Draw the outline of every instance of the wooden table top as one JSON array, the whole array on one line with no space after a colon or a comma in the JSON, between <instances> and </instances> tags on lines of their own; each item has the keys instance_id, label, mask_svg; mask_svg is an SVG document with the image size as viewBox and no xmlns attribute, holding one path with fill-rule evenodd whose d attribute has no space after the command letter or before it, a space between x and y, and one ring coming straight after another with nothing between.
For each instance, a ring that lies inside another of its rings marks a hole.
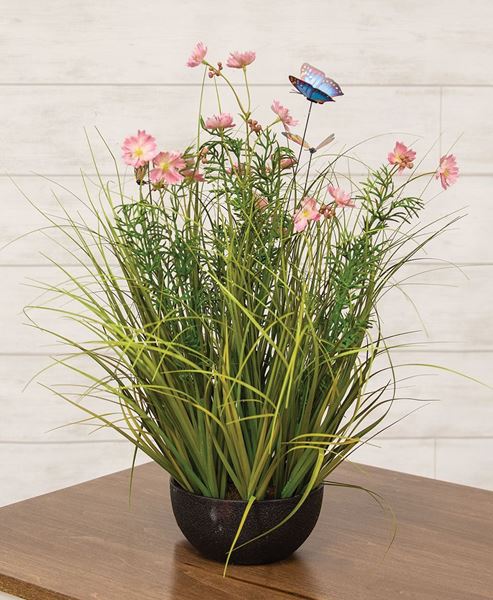
<instances>
[{"instance_id":1,"label":"wooden table top","mask_svg":"<svg viewBox=\"0 0 493 600\"><path fill-rule=\"evenodd\" d=\"M394 600L401 599L438 600L491 600L493 596L493 493L370 467L348 464L339 467L334 480L365 486L382 495L396 513L398 524L396 539L387 552L392 529L392 521L366 493L352 489L327 487L320 520L312 536L292 558L280 563L261 566L230 566L228 579L222 578L222 565L202 559L183 538L176 525L170 507L167 475L152 463L136 468L132 504L128 503L129 470L121 472L8 506L0 509L0 590L28 599L45 600L243 600L294 600Z\"/></svg>"}]
</instances>

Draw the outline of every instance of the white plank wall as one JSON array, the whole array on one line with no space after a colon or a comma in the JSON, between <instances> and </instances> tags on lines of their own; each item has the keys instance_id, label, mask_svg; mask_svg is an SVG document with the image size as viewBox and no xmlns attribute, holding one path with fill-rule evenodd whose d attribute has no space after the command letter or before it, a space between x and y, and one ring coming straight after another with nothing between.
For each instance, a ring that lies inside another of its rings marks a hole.
<instances>
[{"instance_id":1,"label":"white plank wall","mask_svg":"<svg viewBox=\"0 0 493 600\"><path fill-rule=\"evenodd\" d=\"M300 120L308 107L303 99L289 94L287 79L306 60L325 69L341 83L346 95L333 105L315 111L308 138L317 141L334 130L339 149L376 135L385 133L354 152L359 159L375 164L382 160L397 138L412 143L424 160L422 167L433 170L440 155L453 146L461 165L461 181L444 195L436 182L431 185L425 221L453 211L469 215L433 243L421 264L407 271L414 276L404 290L411 295L422 318L397 290L386 297L382 307L387 333L427 328L405 339L423 344L395 351L395 363L403 365L398 396L390 420L397 420L420 407L354 455L363 462L493 490L493 390L452 373L458 370L493 387L493 245L490 238L493 225L493 163L491 145L493 134L493 3L489 0L415 0L407 6L393 0L356 1L312 0L233 3L222 0L148 1L142 4L120 0L88 0L80 2L22 0L15 2L0 1L0 204L0 247L44 223L11 181L10 175L35 204L56 213L56 194L67 208L80 210L80 169L95 174L83 131L88 128L102 172L111 177L114 168L92 128L97 125L118 157L121 138L141 127L155 134L167 149L178 149L193 139L201 72L183 67L193 45L202 38L209 45L211 58L225 59L229 50L254 49L259 57L250 70L256 119L266 119L273 97L282 100ZM83 427L55 428L84 416L34 382L22 391L28 380L48 363L57 346L24 324L22 308L37 295L28 280L54 280L58 276L41 255L46 252L67 266L75 261L39 232L7 246L0 253L0 408L0 506L127 467L131 458L131 447L104 431L89 436ZM54 370L38 377L41 382L71 382L70 376ZM204 112L214 110L214 97L210 88ZM447 367L448 371L417 366L431 363ZM454 262L461 269L451 268L442 260ZM225 95L225 109L234 109ZM357 163L351 163L351 172L358 173Z\"/></svg>"}]
</instances>

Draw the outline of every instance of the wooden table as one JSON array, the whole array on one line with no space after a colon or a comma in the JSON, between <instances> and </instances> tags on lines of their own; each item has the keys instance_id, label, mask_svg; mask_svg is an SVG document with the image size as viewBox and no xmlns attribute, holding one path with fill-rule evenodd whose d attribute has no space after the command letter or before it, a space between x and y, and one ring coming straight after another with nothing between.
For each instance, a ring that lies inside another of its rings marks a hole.
<instances>
[{"instance_id":1,"label":"wooden table","mask_svg":"<svg viewBox=\"0 0 493 600\"><path fill-rule=\"evenodd\" d=\"M131 506L128 502L129 471L125 471L12 505L0 509L0 590L28 599L45 600L230 600L292 600L296 598L310 600L476 600L493 598L493 493L485 491L353 464L341 465L333 479L368 487L382 495L395 511L398 522L397 537L387 553L392 527L392 521L366 493L352 489L331 487L326 489L323 511L316 530L298 553L283 563L254 567L231 566L228 579L222 578L222 565L202 559L181 536L170 510L167 475L153 464L137 467Z\"/></svg>"}]
</instances>

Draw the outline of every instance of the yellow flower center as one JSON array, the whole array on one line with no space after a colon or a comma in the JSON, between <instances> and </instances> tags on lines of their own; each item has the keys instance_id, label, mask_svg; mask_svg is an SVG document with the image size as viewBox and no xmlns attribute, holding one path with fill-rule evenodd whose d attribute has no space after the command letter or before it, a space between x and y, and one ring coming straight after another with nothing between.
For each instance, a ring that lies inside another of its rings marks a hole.
<instances>
[{"instance_id":1,"label":"yellow flower center","mask_svg":"<svg viewBox=\"0 0 493 600\"><path fill-rule=\"evenodd\" d=\"M159 169L166 172L167 171L170 169L170 163L167 161L163 161L159 163Z\"/></svg>"},{"instance_id":2,"label":"yellow flower center","mask_svg":"<svg viewBox=\"0 0 493 600\"><path fill-rule=\"evenodd\" d=\"M137 147L134 151L135 156L140 158L144 153L143 149L141 147Z\"/></svg>"},{"instance_id":3,"label":"yellow flower center","mask_svg":"<svg viewBox=\"0 0 493 600\"><path fill-rule=\"evenodd\" d=\"M303 209L302 211L302 215L304 218L308 218L310 215L310 211L307 209Z\"/></svg>"}]
</instances>

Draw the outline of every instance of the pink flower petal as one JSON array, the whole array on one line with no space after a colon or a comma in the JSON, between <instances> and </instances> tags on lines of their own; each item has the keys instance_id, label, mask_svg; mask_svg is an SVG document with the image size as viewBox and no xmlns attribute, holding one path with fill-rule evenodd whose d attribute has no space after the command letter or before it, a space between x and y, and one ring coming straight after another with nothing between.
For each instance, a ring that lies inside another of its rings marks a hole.
<instances>
[{"instance_id":1,"label":"pink flower petal","mask_svg":"<svg viewBox=\"0 0 493 600\"><path fill-rule=\"evenodd\" d=\"M256 53L253 51L240 52L236 51L237 52L231 52L226 64L231 68L238 68L238 69L246 67L254 61L256 57Z\"/></svg>"},{"instance_id":2,"label":"pink flower petal","mask_svg":"<svg viewBox=\"0 0 493 600\"><path fill-rule=\"evenodd\" d=\"M145 130L139 130L136 136L130 136L125 139L122 145L122 158L126 164L135 168L141 167L148 163L156 156L158 152L155 138L151 135L146 133Z\"/></svg>"},{"instance_id":3,"label":"pink flower petal","mask_svg":"<svg viewBox=\"0 0 493 600\"><path fill-rule=\"evenodd\" d=\"M280 104L279 100L274 100L271 106L271 110L276 114L287 130L289 129L289 126L295 126L298 124L298 120L294 119L290 114L288 109Z\"/></svg>"},{"instance_id":4,"label":"pink flower petal","mask_svg":"<svg viewBox=\"0 0 493 600\"><path fill-rule=\"evenodd\" d=\"M218 115L214 115L206 119L205 126L207 129L214 130L223 130L227 128L235 127L231 114L227 113L221 113Z\"/></svg>"},{"instance_id":5,"label":"pink flower petal","mask_svg":"<svg viewBox=\"0 0 493 600\"><path fill-rule=\"evenodd\" d=\"M295 231L299 232L304 230L308 224L310 220L314 221L318 221L321 217L316 200L313 198L306 198L302 203L301 207L295 214L293 218Z\"/></svg>"},{"instance_id":6,"label":"pink flower petal","mask_svg":"<svg viewBox=\"0 0 493 600\"><path fill-rule=\"evenodd\" d=\"M388 161L391 165L397 165L399 173L406 168L413 168L413 162L416 156L416 152L409 148L401 142L397 141L393 151L388 153L387 157Z\"/></svg>"},{"instance_id":7,"label":"pink flower petal","mask_svg":"<svg viewBox=\"0 0 493 600\"><path fill-rule=\"evenodd\" d=\"M202 42L198 42L194 48L185 66L192 67L192 68L201 65L207 53L207 47Z\"/></svg>"},{"instance_id":8,"label":"pink flower petal","mask_svg":"<svg viewBox=\"0 0 493 600\"><path fill-rule=\"evenodd\" d=\"M185 177L178 171L186 167L186 163L180 152L161 152L154 158L153 163L155 168L150 171L150 179L152 183L166 183L170 185L180 183Z\"/></svg>"},{"instance_id":9,"label":"pink flower petal","mask_svg":"<svg viewBox=\"0 0 493 600\"><path fill-rule=\"evenodd\" d=\"M453 154L448 154L450 155L445 155L440 158L439 168L438 168L434 178L438 179L439 177L443 189L445 190L452 185L458 180L459 174L459 170L456 158Z\"/></svg>"},{"instance_id":10,"label":"pink flower petal","mask_svg":"<svg viewBox=\"0 0 493 600\"><path fill-rule=\"evenodd\" d=\"M351 198L350 194L346 192L340 188L336 188L330 184L327 189L329 193L335 201L336 205L342 207L355 207L355 205Z\"/></svg>"}]
</instances>

